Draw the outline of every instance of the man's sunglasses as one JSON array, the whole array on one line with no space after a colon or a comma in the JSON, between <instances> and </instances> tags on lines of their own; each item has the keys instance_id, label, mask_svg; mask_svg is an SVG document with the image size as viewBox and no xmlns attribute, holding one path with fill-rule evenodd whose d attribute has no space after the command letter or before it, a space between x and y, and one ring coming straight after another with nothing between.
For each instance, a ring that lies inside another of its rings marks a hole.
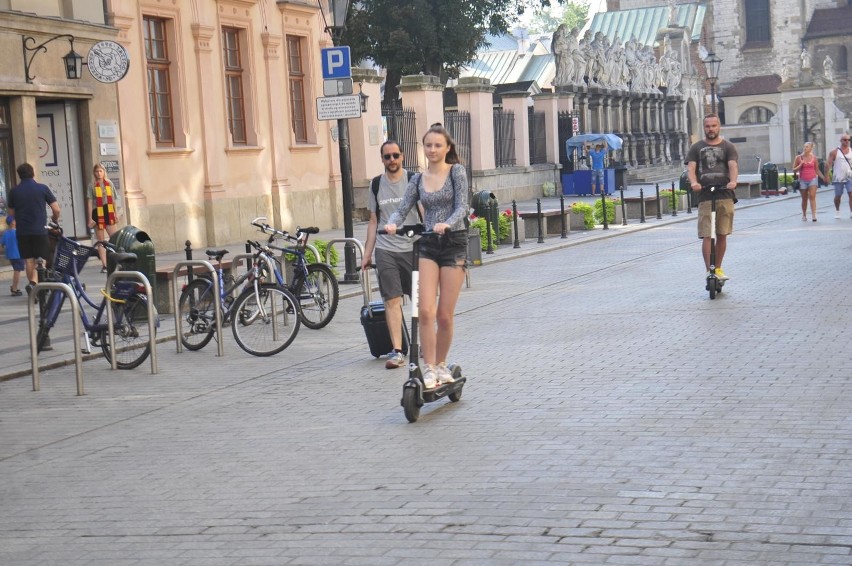
<instances>
[{"instance_id":1,"label":"man's sunglasses","mask_svg":"<svg viewBox=\"0 0 852 566\"><path fill-rule=\"evenodd\" d=\"M385 154L382 156L384 160L389 160L393 159L395 160L400 158L402 154L398 153L388 153L390 154Z\"/></svg>"},{"instance_id":2,"label":"man's sunglasses","mask_svg":"<svg viewBox=\"0 0 852 566\"><path fill-rule=\"evenodd\" d=\"M842 142L846 142L850 141L850 138L841 138L841 140Z\"/></svg>"}]
</instances>

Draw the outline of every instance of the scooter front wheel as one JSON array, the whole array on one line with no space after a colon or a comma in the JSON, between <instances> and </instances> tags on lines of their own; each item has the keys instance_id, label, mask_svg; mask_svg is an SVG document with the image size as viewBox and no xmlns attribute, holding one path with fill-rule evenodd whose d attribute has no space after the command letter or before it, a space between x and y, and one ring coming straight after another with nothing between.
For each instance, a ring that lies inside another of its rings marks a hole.
<instances>
[{"instance_id":1,"label":"scooter front wheel","mask_svg":"<svg viewBox=\"0 0 852 566\"><path fill-rule=\"evenodd\" d=\"M420 412L420 407L418 403L418 394L417 387L405 386L403 390L403 394L401 403L404 411L405 416L409 423L413 423L418 420Z\"/></svg>"},{"instance_id":2,"label":"scooter front wheel","mask_svg":"<svg viewBox=\"0 0 852 566\"><path fill-rule=\"evenodd\" d=\"M709 292L709 296L711 300L715 299L717 291L717 283L715 278L709 277L707 280L707 285L706 287Z\"/></svg>"}]
</instances>

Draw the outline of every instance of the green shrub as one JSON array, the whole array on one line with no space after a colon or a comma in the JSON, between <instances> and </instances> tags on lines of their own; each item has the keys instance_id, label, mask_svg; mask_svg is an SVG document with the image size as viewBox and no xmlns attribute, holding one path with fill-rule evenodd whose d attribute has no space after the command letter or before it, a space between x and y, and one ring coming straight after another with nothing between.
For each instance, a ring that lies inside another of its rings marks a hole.
<instances>
[{"instance_id":1,"label":"green shrub","mask_svg":"<svg viewBox=\"0 0 852 566\"><path fill-rule=\"evenodd\" d=\"M497 247L498 243L508 237L510 233L511 209L502 213L498 213L498 233L494 234L492 229L492 249ZM487 250L488 238L486 221L485 217L478 217L472 214L470 217L470 228L477 228L480 230L481 250Z\"/></svg>"},{"instance_id":2,"label":"green shrub","mask_svg":"<svg viewBox=\"0 0 852 566\"><path fill-rule=\"evenodd\" d=\"M615 222L616 206L620 205L620 199L606 199L607 223L611 224ZM594 203L594 219L596 224L603 224L602 204L600 200L596 200Z\"/></svg>"},{"instance_id":3,"label":"green shrub","mask_svg":"<svg viewBox=\"0 0 852 566\"><path fill-rule=\"evenodd\" d=\"M576 202L571 205L572 212L584 214L584 229L594 229L595 225L594 209L592 205L587 204L583 202Z\"/></svg>"},{"instance_id":4,"label":"green shrub","mask_svg":"<svg viewBox=\"0 0 852 566\"><path fill-rule=\"evenodd\" d=\"M305 255L307 263L311 263L324 262L328 245L327 241L320 239L311 239L308 243L316 248L320 255L320 258L315 258L313 251L309 247L305 251ZM336 247L331 247L330 263L332 267L337 266L339 259L339 255ZM290 262L295 260L294 254L285 254L285 261Z\"/></svg>"}]
</instances>

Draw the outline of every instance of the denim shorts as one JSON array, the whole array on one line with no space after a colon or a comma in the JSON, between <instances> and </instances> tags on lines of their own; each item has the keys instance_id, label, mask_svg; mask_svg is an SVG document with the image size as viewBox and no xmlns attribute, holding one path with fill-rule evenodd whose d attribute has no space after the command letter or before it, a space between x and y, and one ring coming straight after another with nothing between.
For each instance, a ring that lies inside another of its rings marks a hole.
<instances>
[{"instance_id":1,"label":"denim shorts","mask_svg":"<svg viewBox=\"0 0 852 566\"><path fill-rule=\"evenodd\" d=\"M604 171L599 169L592 170L591 182L594 184L603 184L604 180Z\"/></svg>"},{"instance_id":2,"label":"denim shorts","mask_svg":"<svg viewBox=\"0 0 852 566\"><path fill-rule=\"evenodd\" d=\"M837 182L833 182L835 195L838 198L842 196L844 190L848 193L852 193L852 179L848 179L843 181Z\"/></svg>"},{"instance_id":3,"label":"denim shorts","mask_svg":"<svg viewBox=\"0 0 852 566\"><path fill-rule=\"evenodd\" d=\"M464 266L467 255L467 231L462 230L452 232L448 235L441 236L436 234L426 235L420 239L420 259L428 259L437 263L439 267Z\"/></svg>"}]
</instances>

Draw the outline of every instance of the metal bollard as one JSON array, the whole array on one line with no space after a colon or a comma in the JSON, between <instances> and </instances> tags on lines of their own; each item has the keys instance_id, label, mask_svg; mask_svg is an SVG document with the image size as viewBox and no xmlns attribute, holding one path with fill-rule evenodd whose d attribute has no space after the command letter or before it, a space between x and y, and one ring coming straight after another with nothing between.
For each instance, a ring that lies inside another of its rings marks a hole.
<instances>
[{"instance_id":1,"label":"metal bollard","mask_svg":"<svg viewBox=\"0 0 852 566\"><path fill-rule=\"evenodd\" d=\"M561 239L567 238L567 225L565 213L564 194L560 196L560 207L561 229Z\"/></svg>"},{"instance_id":2,"label":"metal bollard","mask_svg":"<svg viewBox=\"0 0 852 566\"><path fill-rule=\"evenodd\" d=\"M608 230L607 208L606 205L606 193L605 191L601 193L602 217L603 215L603 225L602 230Z\"/></svg>"},{"instance_id":3,"label":"metal bollard","mask_svg":"<svg viewBox=\"0 0 852 566\"><path fill-rule=\"evenodd\" d=\"M640 187L640 223L644 223L646 222L645 215L645 210L644 193L643 188Z\"/></svg>"},{"instance_id":4,"label":"metal bollard","mask_svg":"<svg viewBox=\"0 0 852 566\"><path fill-rule=\"evenodd\" d=\"M624 199L624 189L623 185L619 187L621 204L622 214L622 225L625 226L629 223L627 221L626 210L626 205Z\"/></svg>"},{"instance_id":5,"label":"metal bollard","mask_svg":"<svg viewBox=\"0 0 852 566\"><path fill-rule=\"evenodd\" d=\"M494 252L492 241L493 234L492 225L492 220L493 216L492 211L493 207L493 203L489 201L486 211L486 229L487 243L486 254L493 254Z\"/></svg>"},{"instance_id":6,"label":"metal bollard","mask_svg":"<svg viewBox=\"0 0 852 566\"><path fill-rule=\"evenodd\" d=\"M675 217L677 216L677 196L675 192L675 183L673 180L671 183L672 205L672 216Z\"/></svg>"},{"instance_id":7,"label":"metal bollard","mask_svg":"<svg viewBox=\"0 0 852 566\"><path fill-rule=\"evenodd\" d=\"M185 255L187 261L192 261L193 257L193 252L191 242L190 240L185 240ZM187 284L191 283L193 279L194 275L194 269L188 269L187 274Z\"/></svg>"},{"instance_id":8,"label":"metal bollard","mask_svg":"<svg viewBox=\"0 0 852 566\"><path fill-rule=\"evenodd\" d=\"M537 211L538 215L537 218L538 236L537 243L544 243L544 237L543 233L544 229L543 224L543 220L541 204L541 198L536 198L537 206Z\"/></svg>"},{"instance_id":9,"label":"metal bollard","mask_svg":"<svg viewBox=\"0 0 852 566\"><path fill-rule=\"evenodd\" d=\"M655 186L656 195L657 213L656 218L658 219L662 219L661 209L662 209L661 205L659 189L659 183L656 183Z\"/></svg>"},{"instance_id":10,"label":"metal bollard","mask_svg":"<svg viewBox=\"0 0 852 566\"><path fill-rule=\"evenodd\" d=\"M513 248L520 248L520 244L518 230L518 218L517 205L516 200L512 200L512 205L513 217L514 237Z\"/></svg>"}]
</instances>

